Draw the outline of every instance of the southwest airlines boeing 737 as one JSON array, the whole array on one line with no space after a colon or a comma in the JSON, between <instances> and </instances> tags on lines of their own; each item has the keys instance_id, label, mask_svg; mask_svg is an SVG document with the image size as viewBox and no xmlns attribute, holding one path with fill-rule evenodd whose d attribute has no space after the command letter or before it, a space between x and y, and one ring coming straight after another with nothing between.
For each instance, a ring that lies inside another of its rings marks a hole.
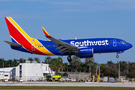
<instances>
[{"instance_id":1,"label":"southwest airlines boeing 737","mask_svg":"<svg viewBox=\"0 0 135 90\"><path fill-rule=\"evenodd\" d=\"M67 58L70 63L72 61L71 56L71 55L75 55L81 58L89 58L93 57L93 54L96 53L110 53L114 52L118 54L123 52L128 49L132 47L132 45L131 44L126 42L123 40L115 38L100 38L82 39L78 39L64 40L60 40L53 37L49 35L47 31L46 31L44 27L42 27L44 33L47 38L51 40L50 41L46 41L33 38L29 36L25 32L11 17L5 17L5 18L10 35L12 42L8 41L4 41L7 43L11 46L12 49L18 50L24 52L30 53L32 54L45 55L49 55L53 56L58 55L65 56L65 55L69 56Z\"/></svg>"}]
</instances>

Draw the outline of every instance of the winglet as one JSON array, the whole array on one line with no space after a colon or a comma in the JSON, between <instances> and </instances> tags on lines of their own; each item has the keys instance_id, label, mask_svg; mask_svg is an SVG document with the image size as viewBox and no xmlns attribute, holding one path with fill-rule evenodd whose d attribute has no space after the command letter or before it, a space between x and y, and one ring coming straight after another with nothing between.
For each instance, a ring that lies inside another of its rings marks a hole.
<instances>
[{"instance_id":1,"label":"winglet","mask_svg":"<svg viewBox=\"0 0 135 90\"><path fill-rule=\"evenodd\" d=\"M51 37L45 29L43 26L42 29L47 38L51 38Z\"/></svg>"}]
</instances>

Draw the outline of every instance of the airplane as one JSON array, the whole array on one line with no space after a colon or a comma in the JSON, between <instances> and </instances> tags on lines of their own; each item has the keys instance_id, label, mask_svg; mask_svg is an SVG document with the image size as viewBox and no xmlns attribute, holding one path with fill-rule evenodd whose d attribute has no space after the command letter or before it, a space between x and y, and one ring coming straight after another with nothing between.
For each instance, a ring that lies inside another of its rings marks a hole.
<instances>
[{"instance_id":1,"label":"airplane","mask_svg":"<svg viewBox=\"0 0 135 90\"><path fill-rule=\"evenodd\" d=\"M46 41L38 39L33 38L31 37L27 34L25 32L11 17L5 17L5 19L10 35L12 42L8 41L3 41L10 45L12 49L16 50L33 54L43 55L52 56L58 55L63 56L67 56L67 59L70 63L72 60L71 56L74 55L78 56L80 58L92 58L95 53L117 53L117 58L118 56L118 54L122 53L126 50L130 49L132 46L133 45L121 39L113 38L98 38L80 39L71 39L67 40L57 39L49 35L49 34L45 29L43 26L42 29L45 35L51 41Z\"/></svg>"}]
</instances>

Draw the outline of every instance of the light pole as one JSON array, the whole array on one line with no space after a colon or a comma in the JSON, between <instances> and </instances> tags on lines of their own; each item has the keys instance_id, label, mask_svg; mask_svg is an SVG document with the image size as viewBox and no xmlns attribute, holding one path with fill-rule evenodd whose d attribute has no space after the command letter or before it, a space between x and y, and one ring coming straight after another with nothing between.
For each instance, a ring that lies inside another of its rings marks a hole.
<instances>
[{"instance_id":1,"label":"light pole","mask_svg":"<svg viewBox=\"0 0 135 90\"><path fill-rule=\"evenodd\" d=\"M98 72L100 77L100 65L97 65L96 70L96 77Z\"/></svg>"},{"instance_id":2,"label":"light pole","mask_svg":"<svg viewBox=\"0 0 135 90\"><path fill-rule=\"evenodd\" d=\"M96 67L96 76L97 76L98 64Z\"/></svg>"},{"instance_id":3,"label":"light pole","mask_svg":"<svg viewBox=\"0 0 135 90\"><path fill-rule=\"evenodd\" d=\"M100 64L99 66L99 78L100 76Z\"/></svg>"}]
</instances>

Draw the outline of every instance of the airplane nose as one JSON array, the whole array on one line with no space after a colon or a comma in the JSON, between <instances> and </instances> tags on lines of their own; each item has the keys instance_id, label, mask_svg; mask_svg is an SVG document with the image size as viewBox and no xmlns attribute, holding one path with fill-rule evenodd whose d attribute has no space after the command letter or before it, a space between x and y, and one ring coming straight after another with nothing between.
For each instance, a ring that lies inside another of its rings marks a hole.
<instances>
[{"instance_id":1,"label":"airplane nose","mask_svg":"<svg viewBox=\"0 0 135 90\"><path fill-rule=\"evenodd\" d=\"M128 43L127 47L130 48L134 47L133 46L132 44Z\"/></svg>"}]
</instances>

